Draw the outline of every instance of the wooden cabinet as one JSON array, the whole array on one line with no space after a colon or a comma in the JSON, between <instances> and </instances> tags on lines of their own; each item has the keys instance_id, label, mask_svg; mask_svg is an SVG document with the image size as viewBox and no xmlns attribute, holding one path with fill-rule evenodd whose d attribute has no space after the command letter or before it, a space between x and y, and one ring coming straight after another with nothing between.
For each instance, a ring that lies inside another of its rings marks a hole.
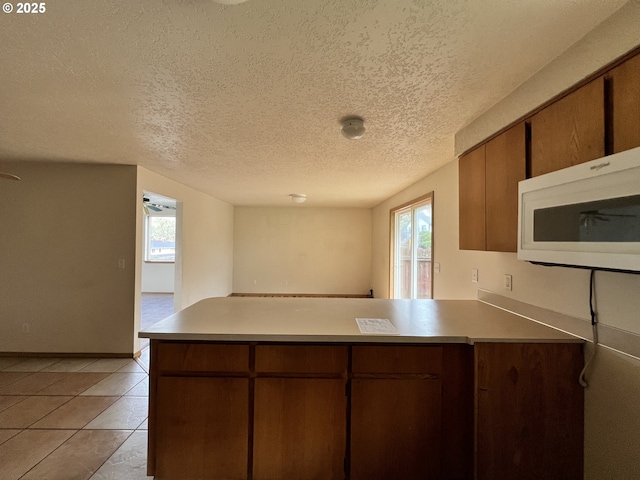
<instances>
[{"instance_id":1,"label":"wooden cabinet","mask_svg":"<svg viewBox=\"0 0 640 480\"><path fill-rule=\"evenodd\" d=\"M531 118L532 147L531 152L531 175L536 176L599 158L605 156L605 111L604 78L600 77L546 107Z\"/></svg>"},{"instance_id":2,"label":"wooden cabinet","mask_svg":"<svg viewBox=\"0 0 640 480\"><path fill-rule=\"evenodd\" d=\"M520 123L483 145L461 157L459 161L459 194L460 250L484 250L508 252L517 252L517 230L518 182L526 178L526 146L525 123Z\"/></svg>"},{"instance_id":3,"label":"wooden cabinet","mask_svg":"<svg viewBox=\"0 0 640 480\"><path fill-rule=\"evenodd\" d=\"M474 467L474 374L473 366L474 347L466 344L448 344L443 348L442 365L442 423L443 429L439 440L442 453L442 479L455 480L472 479Z\"/></svg>"},{"instance_id":4,"label":"wooden cabinet","mask_svg":"<svg viewBox=\"0 0 640 480\"><path fill-rule=\"evenodd\" d=\"M517 478L579 480L583 479L583 414L584 392L577 380L584 362L579 344L504 344L480 343L475 345L476 367L476 474L478 480L509 480Z\"/></svg>"},{"instance_id":5,"label":"wooden cabinet","mask_svg":"<svg viewBox=\"0 0 640 480\"><path fill-rule=\"evenodd\" d=\"M249 442L249 345L228 345L191 342L154 342L152 353L152 369L150 377L151 396L155 399L150 405L149 428L152 433L149 437L149 450L148 473L158 478L229 479L247 479Z\"/></svg>"},{"instance_id":6,"label":"wooden cabinet","mask_svg":"<svg viewBox=\"0 0 640 480\"><path fill-rule=\"evenodd\" d=\"M245 373L249 371L249 345L225 345L215 344L175 342L177 343L160 343L158 347L157 364L158 370L169 372L173 371L186 372L200 372Z\"/></svg>"},{"instance_id":7,"label":"wooden cabinet","mask_svg":"<svg viewBox=\"0 0 640 480\"><path fill-rule=\"evenodd\" d=\"M442 425L442 358L443 348L439 346L354 346L352 361L353 378L351 386L351 417L350 476L351 480L368 480L374 478L381 480L407 479L442 479L441 441Z\"/></svg>"},{"instance_id":8,"label":"wooden cabinet","mask_svg":"<svg viewBox=\"0 0 640 480\"><path fill-rule=\"evenodd\" d=\"M495 138L460 157L459 163L459 249L464 250L483 250L507 252L517 252L517 183L529 176L537 176L640 146L640 54L623 63L530 116L526 121L531 127L530 146L528 148L525 121L517 124Z\"/></svg>"},{"instance_id":9,"label":"wooden cabinet","mask_svg":"<svg viewBox=\"0 0 640 480\"><path fill-rule=\"evenodd\" d=\"M612 154L640 146L640 55L637 55L611 71L610 75L612 90L612 123L613 149Z\"/></svg>"},{"instance_id":10,"label":"wooden cabinet","mask_svg":"<svg viewBox=\"0 0 640 480\"><path fill-rule=\"evenodd\" d=\"M526 178L526 142L525 125L523 121L487 143L485 147L486 157L485 177L486 187L485 201L486 245L486 251L517 252L518 212L518 182Z\"/></svg>"},{"instance_id":11,"label":"wooden cabinet","mask_svg":"<svg viewBox=\"0 0 640 480\"><path fill-rule=\"evenodd\" d=\"M309 374L346 375L348 359L348 348L344 346L322 345L256 345L255 350L255 371L264 374L273 374L292 373L300 375Z\"/></svg>"},{"instance_id":12,"label":"wooden cabinet","mask_svg":"<svg viewBox=\"0 0 640 480\"><path fill-rule=\"evenodd\" d=\"M237 480L247 478L249 407L249 379L239 378L182 377L162 376L158 379L154 421L155 457L155 476L159 479L187 478L192 479L222 479Z\"/></svg>"},{"instance_id":13,"label":"wooden cabinet","mask_svg":"<svg viewBox=\"0 0 640 480\"><path fill-rule=\"evenodd\" d=\"M348 357L348 348L344 346L258 345L255 349L255 388L253 442L253 480L320 480L344 478L347 430L347 396L346 392Z\"/></svg>"},{"instance_id":14,"label":"wooden cabinet","mask_svg":"<svg viewBox=\"0 0 640 480\"><path fill-rule=\"evenodd\" d=\"M345 391L345 380L339 379L304 378L257 378L255 384L255 396L253 466L253 480L323 480L344 478L344 467L346 447L347 409L347 399Z\"/></svg>"},{"instance_id":15,"label":"wooden cabinet","mask_svg":"<svg viewBox=\"0 0 640 480\"><path fill-rule=\"evenodd\" d=\"M352 383L351 452L351 480L369 480L374 478L380 480L421 480L441 478L441 434L442 430L441 417L442 387L440 379L390 378L354 379Z\"/></svg>"},{"instance_id":16,"label":"wooden cabinet","mask_svg":"<svg viewBox=\"0 0 640 480\"><path fill-rule=\"evenodd\" d=\"M375 375L396 374L416 374L428 377L439 378L442 371L443 346L426 346L404 345L392 346L386 345L384 346L354 346L352 356L352 372L356 375L361 375L371 374Z\"/></svg>"},{"instance_id":17,"label":"wooden cabinet","mask_svg":"<svg viewBox=\"0 0 640 480\"><path fill-rule=\"evenodd\" d=\"M483 145L460 157L459 162L459 249L464 250L486 250L485 225L485 146Z\"/></svg>"},{"instance_id":18,"label":"wooden cabinet","mask_svg":"<svg viewBox=\"0 0 640 480\"><path fill-rule=\"evenodd\" d=\"M555 478L577 479L582 477L583 394L577 380L582 363L581 344L530 344L492 343L428 345L374 344L303 345L299 344L181 342L152 340L151 349L148 474L158 479L344 480L397 479L498 480L518 478L548 479Z\"/></svg>"}]
</instances>

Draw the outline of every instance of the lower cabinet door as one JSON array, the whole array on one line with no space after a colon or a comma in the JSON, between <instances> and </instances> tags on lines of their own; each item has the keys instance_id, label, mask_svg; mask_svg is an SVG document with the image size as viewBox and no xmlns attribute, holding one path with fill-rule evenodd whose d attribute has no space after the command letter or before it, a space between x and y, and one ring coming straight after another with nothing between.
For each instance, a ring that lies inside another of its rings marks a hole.
<instances>
[{"instance_id":1,"label":"lower cabinet door","mask_svg":"<svg viewBox=\"0 0 640 480\"><path fill-rule=\"evenodd\" d=\"M441 443L442 427L441 423L442 385L440 379L354 379L352 383L351 409L350 480L421 480L441 478Z\"/></svg>"},{"instance_id":2,"label":"lower cabinet door","mask_svg":"<svg viewBox=\"0 0 640 480\"><path fill-rule=\"evenodd\" d=\"M476 438L476 480L542 479L580 480L584 478L584 390L577 380L584 364L581 344L575 343L560 344L548 343L476 343Z\"/></svg>"},{"instance_id":3,"label":"lower cabinet door","mask_svg":"<svg viewBox=\"0 0 640 480\"><path fill-rule=\"evenodd\" d=\"M223 479L227 480L246 479L248 475L249 415L249 380L244 378L173 377L158 377L156 414L156 462L155 479Z\"/></svg>"},{"instance_id":4,"label":"lower cabinet door","mask_svg":"<svg viewBox=\"0 0 640 480\"><path fill-rule=\"evenodd\" d=\"M287 378L257 378L255 382L255 398L253 458L253 480L336 480L345 478L345 466L347 410L345 382L341 379Z\"/></svg>"}]
</instances>

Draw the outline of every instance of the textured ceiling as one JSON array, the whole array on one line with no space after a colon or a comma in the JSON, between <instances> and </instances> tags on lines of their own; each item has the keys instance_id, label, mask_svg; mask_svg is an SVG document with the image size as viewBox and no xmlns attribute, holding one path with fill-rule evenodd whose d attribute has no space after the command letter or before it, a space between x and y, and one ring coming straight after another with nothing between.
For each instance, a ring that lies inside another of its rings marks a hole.
<instances>
[{"instance_id":1,"label":"textured ceiling","mask_svg":"<svg viewBox=\"0 0 640 480\"><path fill-rule=\"evenodd\" d=\"M43 160L138 164L236 205L290 205L289 193L306 193L308 206L374 206L452 159L454 134L623 5L625 0L256 0L235 6L222 6L207 0L67 0L46 3L46 13L0 15L0 160ZM361 115L368 129L363 139L349 142L339 134L339 120L347 115Z\"/></svg>"}]
</instances>

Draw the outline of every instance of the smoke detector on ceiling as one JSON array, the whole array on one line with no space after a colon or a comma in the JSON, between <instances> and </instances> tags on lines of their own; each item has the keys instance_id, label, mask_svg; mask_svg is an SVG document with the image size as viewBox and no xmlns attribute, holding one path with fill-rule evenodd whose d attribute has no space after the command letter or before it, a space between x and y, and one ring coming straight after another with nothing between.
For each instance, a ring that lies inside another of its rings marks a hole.
<instances>
[{"instance_id":1,"label":"smoke detector on ceiling","mask_svg":"<svg viewBox=\"0 0 640 480\"><path fill-rule=\"evenodd\" d=\"M293 202L296 203L303 203L305 202L307 198L305 194L290 194L290 196Z\"/></svg>"},{"instance_id":2,"label":"smoke detector on ceiling","mask_svg":"<svg viewBox=\"0 0 640 480\"><path fill-rule=\"evenodd\" d=\"M344 137L350 140L361 139L365 132L364 122L362 118L357 117L344 120L342 124L341 132Z\"/></svg>"}]
</instances>

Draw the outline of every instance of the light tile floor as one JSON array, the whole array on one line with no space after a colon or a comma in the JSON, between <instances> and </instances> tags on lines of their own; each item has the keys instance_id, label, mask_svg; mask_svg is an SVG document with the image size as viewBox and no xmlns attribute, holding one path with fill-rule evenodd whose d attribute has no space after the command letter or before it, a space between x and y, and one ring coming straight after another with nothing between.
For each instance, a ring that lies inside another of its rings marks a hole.
<instances>
[{"instance_id":1,"label":"light tile floor","mask_svg":"<svg viewBox=\"0 0 640 480\"><path fill-rule=\"evenodd\" d=\"M146 474L149 351L146 347L138 360L106 358L46 358L0 357L0 480L128 480L151 479Z\"/></svg>"}]
</instances>

